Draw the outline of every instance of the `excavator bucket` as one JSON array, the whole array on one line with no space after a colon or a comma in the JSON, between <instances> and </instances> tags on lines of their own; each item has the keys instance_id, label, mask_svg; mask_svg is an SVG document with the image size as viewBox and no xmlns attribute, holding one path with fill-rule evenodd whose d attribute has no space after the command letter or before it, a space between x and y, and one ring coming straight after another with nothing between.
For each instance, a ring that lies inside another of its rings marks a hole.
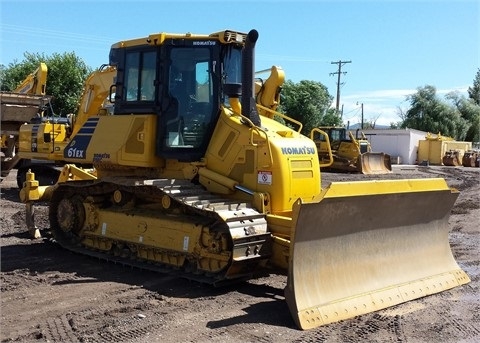
<instances>
[{"instance_id":1,"label":"excavator bucket","mask_svg":"<svg viewBox=\"0 0 480 343\"><path fill-rule=\"evenodd\" d=\"M469 276L457 265L451 252L448 237L448 221L449 215L459 192L449 188L443 179L410 179L332 183L322 194L322 200L314 203L302 203L299 199L294 207L289 260L289 272L285 296L293 317L300 328L308 329L389 307L407 301L443 291L470 282Z\"/></svg>"},{"instance_id":2,"label":"excavator bucket","mask_svg":"<svg viewBox=\"0 0 480 343\"><path fill-rule=\"evenodd\" d=\"M358 161L357 160L358 165L357 166L360 172L364 174L386 174L392 171L391 163L389 155L384 153L378 153L368 152L360 155Z\"/></svg>"},{"instance_id":3,"label":"excavator bucket","mask_svg":"<svg viewBox=\"0 0 480 343\"><path fill-rule=\"evenodd\" d=\"M459 155L459 151L451 150L447 152L446 152L444 156L442 157L442 161L443 165L448 166L460 166L461 164L461 159Z\"/></svg>"}]
</instances>

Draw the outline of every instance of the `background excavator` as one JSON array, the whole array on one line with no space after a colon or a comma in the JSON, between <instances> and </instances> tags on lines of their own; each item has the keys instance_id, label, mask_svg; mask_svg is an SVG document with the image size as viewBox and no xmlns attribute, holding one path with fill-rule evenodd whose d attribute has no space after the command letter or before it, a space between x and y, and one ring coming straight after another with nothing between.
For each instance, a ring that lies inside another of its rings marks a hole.
<instances>
[{"instance_id":1,"label":"background excavator","mask_svg":"<svg viewBox=\"0 0 480 343\"><path fill-rule=\"evenodd\" d=\"M78 135L81 127L91 116L106 115L110 113L112 104L107 98L116 73L115 67L104 65L97 70L90 74L86 81L76 115L71 114L65 117L41 116L33 120L23 122L19 130L19 155L25 162L18 166L17 179L17 184L21 188L26 179L26 172L30 170L36 174L41 185L50 185L56 183L64 163L64 148L71 141L71 137ZM91 162L80 165L84 167L91 166Z\"/></svg>"},{"instance_id":2,"label":"background excavator","mask_svg":"<svg viewBox=\"0 0 480 343\"><path fill-rule=\"evenodd\" d=\"M46 95L46 88L48 69L47 65L45 63L41 62L36 70L27 76L17 87L12 93L27 94L42 95Z\"/></svg>"},{"instance_id":3,"label":"background excavator","mask_svg":"<svg viewBox=\"0 0 480 343\"><path fill-rule=\"evenodd\" d=\"M19 144L19 130L21 125L34 119L42 116L44 111L50 106L51 96L46 95L46 84L48 68L45 63L40 63L37 69L26 77L17 87L13 92L0 92L1 114L1 178L6 177L13 168L17 168L24 164L30 162L20 158L18 154Z\"/></svg>"},{"instance_id":4,"label":"background excavator","mask_svg":"<svg viewBox=\"0 0 480 343\"><path fill-rule=\"evenodd\" d=\"M164 272L169 270L188 278L220 285L254 277L258 270L272 264L288 271L285 297L295 323L303 330L363 314L455 287L471 281L454 260L448 241L448 216L459 193L442 179L387 180L333 183L321 190L320 166L315 142L300 134L301 124L284 117L288 126L273 119L278 98L278 82L284 76L280 68L272 68L272 78L257 84L254 79L254 49L259 33L253 29L248 34L227 30L208 35L159 33L111 45L110 65L117 68L115 83L110 87L108 98L114 99L113 115L90 116L63 149L63 159L67 162L57 184L41 187L30 172L20 195L27 206L38 200L49 201L50 229L57 242L67 249L121 263ZM95 171L91 173L75 166L92 160Z\"/></svg>"},{"instance_id":5,"label":"background excavator","mask_svg":"<svg viewBox=\"0 0 480 343\"><path fill-rule=\"evenodd\" d=\"M361 131L362 138L355 138L352 133L343 127L319 127L319 129L327 133L329 138L329 142L314 128L311 133L311 138L315 141L318 151L320 162L329 160L330 150L333 155L333 163L324 169L335 172L357 172L365 174L383 174L390 173L392 169L390 157L388 154L381 152L372 152L371 145L365 136Z\"/></svg>"}]
</instances>

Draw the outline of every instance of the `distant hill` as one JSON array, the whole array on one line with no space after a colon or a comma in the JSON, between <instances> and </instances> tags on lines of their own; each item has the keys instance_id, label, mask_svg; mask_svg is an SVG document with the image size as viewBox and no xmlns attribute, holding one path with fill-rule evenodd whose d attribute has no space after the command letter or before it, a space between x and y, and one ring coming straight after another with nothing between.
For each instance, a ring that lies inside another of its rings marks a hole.
<instances>
[{"instance_id":1,"label":"distant hill","mask_svg":"<svg viewBox=\"0 0 480 343\"><path fill-rule=\"evenodd\" d=\"M349 130L353 130L360 129L361 127L361 123L354 123L356 124L351 124L348 128ZM388 125L377 125L379 124L375 125L375 129L388 129L391 127Z\"/></svg>"}]
</instances>

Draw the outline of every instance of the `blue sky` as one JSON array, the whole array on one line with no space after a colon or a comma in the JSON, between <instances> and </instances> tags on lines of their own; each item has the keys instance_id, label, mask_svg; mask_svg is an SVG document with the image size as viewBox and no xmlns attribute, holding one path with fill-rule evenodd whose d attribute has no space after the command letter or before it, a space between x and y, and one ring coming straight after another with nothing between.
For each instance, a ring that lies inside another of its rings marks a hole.
<instances>
[{"instance_id":1,"label":"blue sky","mask_svg":"<svg viewBox=\"0 0 480 343\"><path fill-rule=\"evenodd\" d=\"M398 108L407 109L406 95L414 93L419 86L434 85L440 97L455 89L466 95L466 90L472 83L480 64L480 1L467 0L409 1L313 1L251 0L235 1L125 1L80 0L44 1L0 0L0 64L7 65L15 60L22 61L24 52L52 54L73 51L93 69L108 61L109 48L115 42L131 38L143 37L156 32L184 33L188 32L209 34L227 28L246 32L253 28L258 30L260 35L256 50L256 70L268 69L273 65L281 66L285 70L286 78L296 82L303 80L319 81L327 87L331 95L336 96L337 77L329 74L337 71L336 61L352 61L342 67L340 104L344 106L344 122L360 122L362 102L364 106L364 118L382 124L399 121Z\"/></svg>"}]
</instances>

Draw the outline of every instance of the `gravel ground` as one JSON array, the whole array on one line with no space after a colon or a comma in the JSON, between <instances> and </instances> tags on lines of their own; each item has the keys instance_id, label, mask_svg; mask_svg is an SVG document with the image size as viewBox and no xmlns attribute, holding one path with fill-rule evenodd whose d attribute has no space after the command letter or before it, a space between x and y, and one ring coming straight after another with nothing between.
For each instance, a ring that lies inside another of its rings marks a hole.
<instances>
[{"instance_id":1,"label":"gravel ground","mask_svg":"<svg viewBox=\"0 0 480 343\"><path fill-rule=\"evenodd\" d=\"M2 342L257 342L480 342L480 264L479 260L480 234L480 168L396 166L387 178L403 178L444 177L450 186L458 188L461 192L450 217L450 243L456 259L473 281L469 284L393 307L308 331L302 331L296 328L284 300L283 289L286 283L286 275L274 273L243 283L219 289L163 274L124 267L67 251L49 240L47 209L46 204L37 205L36 220L45 238L37 240L30 239L25 225L24 205L19 202L18 191L15 187L15 173L11 173L1 184L0 214L1 232L1 315L0 338ZM323 182L386 178L381 176L322 173Z\"/></svg>"}]
</instances>

